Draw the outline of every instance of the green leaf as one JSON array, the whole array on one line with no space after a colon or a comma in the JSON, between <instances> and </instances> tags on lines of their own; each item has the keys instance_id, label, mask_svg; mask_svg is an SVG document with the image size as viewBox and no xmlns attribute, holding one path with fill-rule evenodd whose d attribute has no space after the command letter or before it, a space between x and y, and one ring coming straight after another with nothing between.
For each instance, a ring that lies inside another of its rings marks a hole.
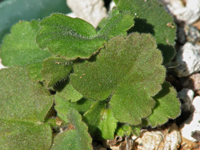
<instances>
[{"instance_id":1,"label":"green leaf","mask_svg":"<svg viewBox=\"0 0 200 150\"><path fill-rule=\"evenodd\" d=\"M45 80L45 85L48 87L50 87L57 83L59 81L63 79L66 79L68 75L72 69L72 66L73 62L69 61L66 60L66 59L58 57L51 57L49 58L48 58L44 61L43 66L43 70L42 68L41 73Z\"/></svg>"},{"instance_id":2,"label":"green leaf","mask_svg":"<svg viewBox=\"0 0 200 150\"><path fill-rule=\"evenodd\" d=\"M45 78L43 78L41 72L42 68L42 64L44 63L41 62L37 62L39 63L34 63L26 65L26 67L25 68L28 73L29 78L34 81L41 81Z\"/></svg>"},{"instance_id":3,"label":"green leaf","mask_svg":"<svg viewBox=\"0 0 200 150\"><path fill-rule=\"evenodd\" d=\"M4 35L9 32L11 26L16 23L20 21L18 20L25 20L30 21L33 19L41 19L46 16L48 16L53 12L68 13L72 11L66 6L66 0L57 0L55 1L49 0L5 0L0 3L0 16L1 20L0 25L0 45Z\"/></svg>"},{"instance_id":4,"label":"green leaf","mask_svg":"<svg viewBox=\"0 0 200 150\"><path fill-rule=\"evenodd\" d=\"M114 133L117 126L117 122L119 122L114 118L112 110L110 108L106 108L106 102L104 101L99 101L101 102L96 102L91 108L91 109L86 112L83 117L83 120L87 123L89 128L89 132L93 137L98 136L96 137L101 137L105 139L114 139Z\"/></svg>"},{"instance_id":5,"label":"green leaf","mask_svg":"<svg viewBox=\"0 0 200 150\"><path fill-rule=\"evenodd\" d=\"M154 97L156 104L151 115L148 117L149 125L153 126L153 127L164 124L165 123L169 120L167 119L174 119L180 115L180 101L176 98L177 94L176 90L169 84L171 83L165 82L164 82L162 86L162 90L155 96Z\"/></svg>"},{"instance_id":6,"label":"green leaf","mask_svg":"<svg viewBox=\"0 0 200 150\"><path fill-rule=\"evenodd\" d=\"M5 66L24 66L31 63L35 63L43 61L46 58L50 56L50 53L46 50L41 50L38 46L35 40L35 37L40 27L39 26L39 21L33 21L29 22L23 21L25 22L20 22L14 25L11 30L11 33L6 35L3 41L3 43L1 47L1 51L0 55L2 59L2 64Z\"/></svg>"},{"instance_id":7,"label":"green leaf","mask_svg":"<svg viewBox=\"0 0 200 150\"><path fill-rule=\"evenodd\" d=\"M0 124L0 149L3 150L27 150L36 149L49 150L52 140L52 131L49 125L48 124L44 124L21 121L9 120L5 120L1 119Z\"/></svg>"},{"instance_id":8,"label":"green leaf","mask_svg":"<svg viewBox=\"0 0 200 150\"><path fill-rule=\"evenodd\" d=\"M39 31L37 36L36 39L40 47L43 48L48 47L49 50L53 55L66 57L66 59L75 59L78 57L84 58L88 58L93 54L97 52L100 47L103 47L104 42L105 44L105 40L103 37L97 36L96 30L95 29L92 25L85 21L78 18L72 18L62 14L52 14L51 16L44 19L40 22L41 27L42 27Z\"/></svg>"},{"instance_id":9,"label":"green leaf","mask_svg":"<svg viewBox=\"0 0 200 150\"><path fill-rule=\"evenodd\" d=\"M66 100L67 101L75 102L81 99L82 98L82 94L81 94L75 89L74 88L69 81L69 79L64 81L63 81L59 83L55 86L54 85L54 89L57 91L57 95Z\"/></svg>"},{"instance_id":10,"label":"green leaf","mask_svg":"<svg viewBox=\"0 0 200 150\"><path fill-rule=\"evenodd\" d=\"M109 39L116 36L120 35L125 37L127 34L127 30L131 28L134 25L133 16L129 15L131 14L119 13L119 9L118 11L115 7L109 14L108 19L107 17L106 21L103 21L104 25L98 32L98 35L100 35L104 36Z\"/></svg>"},{"instance_id":11,"label":"green leaf","mask_svg":"<svg viewBox=\"0 0 200 150\"><path fill-rule=\"evenodd\" d=\"M50 109L53 104L53 98L47 90L43 87L39 83L31 82L26 73L24 68L18 67L12 67L8 69L0 69L0 92L1 90L0 99L0 113L1 111L0 122L0 147L3 147L3 149L47 149L51 144L51 136L52 132L49 125L44 124L44 120L47 113Z\"/></svg>"},{"instance_id":12,"label":"green leaf","mask_svg":"<svg viewBox=\"0 0 200 150\"><path fill-rule=\"evenodd\" d=\"M120 124L122 125L118 125L118 127L116 131L116 134L119 136L123 137L125 135L126 136L130 136L132 134L138 136L141 130L141 127L139 126L133 126L126 124Z\"/></svg>"},{"instance_id":13,"label":"green leaf","mask_svg":"<svg viewBox=\"0 0 200 150\"><path fill-rule=\"evenodd\" d=\"M164 59L163 63L165 64L171 60L175 53L174 47L176 35L176 26L174 22L173 21L173 17L167 13L167 12L164 8L161 3L156 0L117 0L119 1L115 1L119 10L123 12L129 12L133 15L135 16L135 24L132 31L135 32L135 31L145 33L150 33L154 35L156 39L158 46L158 48L162 51Z\"/></svg>"},{"instance_id":14,"label":"green leaf","mask_svg":"<svg viewBox=\"0 0 200 150\"><path fill-rule=\"evenodd\" d=\"M116 119L122 122L128 123L133 125L137 125L141 123L141 118L145 118L151 114L151 110L154 106L154 100L151 98L160 91L161 85L164 81L165 77L165 68L161 64L162 60L162 56L160 51L156 47L156 43L153 37L149 34L145 34L133 33L125 39L122 37L116 37L112 39L105 45L105 49L101 49L100 54L96 57L96 61L87 61L74 65L74 73L70 77L71 82L75 89L80 92L83 96L91 99L100 100L104 100L110 96L111 98L110 105ZM80 77L84 74L84 75L81 79ZM124 112L122 114L118 112Z\"/></svg>"},{"instance_id":15,"label":"green leaf","mask_svg":"<svg viewBox=\"0 0 200 150\"><path fill-rule=\"evenodd\" d=\"M51 148L51 150L92 150L92 144L91 146L92 140L88 132L87 133L88 128L87 128L86 124L81 121L81 116L76 110L72 109L70 109L68 113L66 115L66 120L69 120L70 124L67 130L59 134L55 137L53 145Z\"/></svg>"},{"instance_id":16,"label":"green leaf","mask_svg":"<svg viewBox=\"0 0 200 150\"><path fill-rule=\"evenodd\" d=\"M55 108L57 112L57 114L61 119L66 121L68 123L70 122L66 120L66 115L69 109L72 108L77 109L80 114L84 114L87 110L89 110L91 106L96 102L94 101L83 98L76 102L71 102L64 99L56 94L55 97L55 104L56 104Z\"/></svg>"}]
</instances>

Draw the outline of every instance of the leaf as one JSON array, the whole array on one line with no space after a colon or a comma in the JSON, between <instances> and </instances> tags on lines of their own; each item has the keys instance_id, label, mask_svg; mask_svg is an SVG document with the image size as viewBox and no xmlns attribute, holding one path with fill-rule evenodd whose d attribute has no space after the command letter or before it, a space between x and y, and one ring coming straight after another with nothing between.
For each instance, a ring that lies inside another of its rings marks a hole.
<instances>
[{"instance_id":1,"label":"leaf","mask_svg":"<svg viewBox=\"0 0 200 150\"><path fill-rule=\"evenodd\" d=\"M91 146L92 140L90 136L87 131L88 129L86 125L86 124L81 121L81 116L76 110L72 109L70 109L68 113L66 115L67 120L69 120L70 124L67 130L59 134L55 137L53 145L51 148L51 150L92 150L92 144Z\"/></svg>"},{"instance_id":2,"label":"leaf","mask_svg":"<svg viewBox=\"0 0 200 150\"><path fill-rule=\"evenodd\" d=\"M57 114L61 119L66 121L66 123L68 123L70 122L66 120L66 115L70 108L73 108L77 110L80 114L84 114L87 110L89 110L91 106L96 102L94 101L83 98L76 102L71 102L64 99L56 94L55 97L55 104L56 104L55 108L57 112Z\"/></svg>"},{"instance_id":3,"label":"leaf","mask_svg":"<svg viewBox=\"0 0 200 150\"><path fill-rule=\"evenodd\" d=\"M116 119L121 122L128 123L133 125L137 125L141 123L141 118L145 118L151 114L151 110L154 106L154 100L151 98L160 91L161 85L164 81L165 77L165 68L161 64L162 60L162 56L159 50L156 49L156 43L153 37L149 34L145 34L133 33L125 39L122 37L116 37L112 39L105 45L105 49L101 49L100 54L96 57L96 61L86 61L82 63L74 64L74 73L70 77L71 82L75 89L80 92L83 96L91 99L100 100L104 100L110 96L111 98L110 105ZM84 77L80 78L84 73Z\"/></svg>"},{"instance_id":4,"label":"leaf","mask_svg":"<svg viewBox=\"0 0 200 150\"><path fill-rule=\"evenodd\" d=\"M48 87L50 87L57 83L59 81L63 79L66 79L68 75L72 69L72 66L73 62L69 61L66 60L66 59L58 57L51 57L49 58L48 58L44 61L43 66L43 70L42 68L41 73L45 80L45 85Z\"/></svg>"},{"instance_id":5,"label":"leaf","mask_svg":"<svg viewBox=\"0 0 200 150\"><path fill-rule=\"evenodd\" d=\"M119 122L114 118L112 110L110 108L106 108L106 102L104 101L99 101L101 102L97 102L94 104L93 105L90 110L89 110L84 114L83 119L87 124L89 128L89 132L93 137L98 136L96 137L101 137L105 139L114 139L114 133L117 126L117 122Z\"/></svg>"},{"instance_id":6,"label":"leaf","mask_svg":"<svg viewBox=\"0 0 200 150\"><path fill-rule=\"evenodd\" d=\"M0 124L0 149L3 150L23 150L38 149L47 150L50 148L52 140L52 131L49 125L47 124L42 124L23 121L7 120L5 120L1 119Z\"/></svg>"},{"instance_id":7,"label":"leaf","mask_svg":"<svg viewBox=\"0 0 200 150\"><path fill-rule=\"evenodd\" d=\"M107 37L109 39L116 36L120 35L125 37L127 34L127 30L131 28L134 25L133 16L129 15L131 14L119 13L119 9L118 11L115 7L109 14L108 18L103 22L104 24L102 28L98 31L98 35L101 35Z\"/></svg>"},{"instance_id":8,"label":"leaf","mask_svg":"<svg viewBox=\"0 0 200 150\"><path fill-rule=\"evenodd\" d=\"M171 83L165 82L164 82L162 86L162 90L155 96L154 97L156 104L151 115L148 117L149 125L153 126L154 127L160 125L161 125L167 122L169 118L174 119L180 115L180 101L176 98L177 94L176 90L169 84Z\"/></svg>"},{"instance_id":9,"label":"leaf","mask_svg":"<svg viewBox=\"0 0 200 150\"><path fill-rule=\"evenodd\" d=\"M69 81L69 79L68 79L64 81L59 83L60 84L55 85L54 88L57 92L56 94L60 97L66 100L67 101L75 102L81 99L82 97L82 95L75 89L74 88Z\"/></svg>"},{"instance_id":10,"label":"leaf","mask_svg":"<svg viewBox=\"0 0 200 150\"><path fill-rule=\"evenodd\" d=\"M165 64L171 60L175 53L174 47L176 35L176 26L174 22L173 21L173 17L167 13L167 12L164 8L161 3L156 0L116 0L115 2L117 5L117 7L120 11L125 12L129 12L133 15L135 16L135 24L132 31L133 32L138 31L136 32L146 33L150 33L154 35L156 39L158 46L158 47L162 52L164 59L163 64Z\"/></svg>"},{"instance_id":11,"label":"leaf","mask_svg":"<svg viewBox=\"0 0 200 150\"><path fill-rule=\"evenodd\" d=\"M41 48L49 47L48 48L49 50L53 55L65 57L67 59L75 59L78 57L84 58L88 58L93 54L97 52L100 47L103 47L104 42L105 44L105 39L102 37L97 36L97 35L96 31L92 25L85 21L78 18L72 18L62 14L52 14L51 16L44 19L40 22L41 28L38 33L36 40Z\"/></svg>"},{"instance_id":12,"label":"leaf","mask_svg":"<svg viewBox=\"0 0 200 150\"><path fill-rule=\"evenodd\" d=\"M11 33L6 35L3 41L3 43L1 47L1 51L0 55L2 59L2 64L5 66L24 66L31 63L37 63L42 61L46 58L50 56L50 53L46 50L41 50L38 46L35 40L35 37L40 27L39 26L39 21L34 20L36 21L27 22L27 21L20 22L14 25L11 30Z\"/></svg>"},{"instance_id":13,"label":"leaf","mask_svg":"<svg viewBox=\"0 0 200 150\"><path fill-rule=\"evenodd\" d=\"M0 69L0 92L1 90L0 99L0 110L1 114L0 119L0 147L3 147L3 149L20 149L18 150L25 149L48 149L51 144L51 136L52 132L49 125L44 124L44 119L47 113L50 109L53 104L53 98L47 90L38 83L32 82L29 79L26 73L24 68L18 67L12 67L8 69Z\"/></svg>"},{"instance_id":14,"label":"leaf","mask_svg":"<svg viewBox=\"0 0 200 150\"><path fill-rule=\"evenodd\" d=\"M45 16L49 16L52 12L56 12L65 13L65 14L71 12L71 11L66 5L66 0L58 0L54 1L50 0L7 0L0 2L0 16L1 20L0 25L0 45L2 40L3 36L9 32L11 26L16 23L20 21L18 20L25 20L30 21L33 19L41 19L45 17Z\"/></svg>"},{"instance_id":15,"label":"leaf","mask_svg":"<svg viewBox=\"0 0 200 150\"><path fill-rule=\"evenodd\" d=\"M29 78L34 81L40 81L44 80L44 79L41 74L42 67L42 63L40 62L36 63L34 63L26 65L26 67L25 68L28 73Z\"/></svg>"},{"instance_id":16,"label":"leaf","mask_svg":"<svg viewBox=\"0 0 200 150\"><path fill-rule=\"evenodd\" d=\"M119 136L123 137L125 135L126 136L130 136L132 134L138 136L139 136L140 130L141 132L141 127L139 126L132 126L127 124L123 124L119 126L118 127L116 131L116 134Z\"/></svg>"}]
</instances>

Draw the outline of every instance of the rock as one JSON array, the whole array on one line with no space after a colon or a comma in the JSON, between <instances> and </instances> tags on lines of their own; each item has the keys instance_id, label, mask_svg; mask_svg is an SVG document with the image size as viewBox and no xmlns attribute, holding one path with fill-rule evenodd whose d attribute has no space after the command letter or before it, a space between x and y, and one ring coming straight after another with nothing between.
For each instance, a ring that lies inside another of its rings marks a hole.
<instances>
[{"instance_id":1,"label":"rock","mask_svg":"<svg viewBox=\"0 0 200 150\"><path fill-rule=\"evenodd\" d=\"M200 74L198 73L194 73L196 74L193 74L187 78L186 79L183 83L183 86L187 88L189 88L195 91L196 91L200 90Z\"/></svg>"},{"instance_id":2,"label":"rock","mask_svg":"<svg viewBox=\"0 0 200 150\"><path fill-rule=\"evenodd\" d=\"M198 20L200 16L200 1L198 0L185 0L186 4L182 3L184 2L180 0L163 0L165 3L170 12L175 16L177 20L182 21L183 21L187 24L191 24Z\"/></svg>"},{"instance_id":3,"label":"rock","mask_svg":"<svg viewBox=\"0 0 200 150\"><path fill-rule=\"evenodd\" d=\"M181 48L176 55L176 65L177 63L175 70L177 72L177 76L180 77L184 77L188 76L193 73L196 72L200 71L200 46L198 45L193 45L192 43L188 42L186 42L182 48L181 46Z\"/></svg>"},{"instance_id":4,"label":"rock","mask_svg":"<svg viewBox=\"0 0 200 150\"><path fill-rule=\"evenodd\" d=\"M67 4L73 12L77 17L82 19L90 23L95 27L97 27L97 26L102 19L107 16L107 12L105 6L104 8L104 4L103 0L67 0Z\"/></svg>"},{"instance_id":5,"label":"rock","mask_svg":"<svg viewBox=\"0 0 200 150\"><path fill-rule=\"evenodd\" d=\"M0 69L4 68L8 68L4 66L3 66L1 61L2 61L0 58Z\"/></svg>"},{"instance_id":6,"label":"rock","mask_svg":"<svg viewBox=\"0 0 200 150\"><path fill-rule=\"evenodd\" d=\"M192 111L191 104L192 106L192 102L194 95L194 94L193 90L187 88L183 88L179 93L178 91L178 98L181 99L182 103L181 107L182 111L186 111L184 112L188 111Z\"/></svg>"},{"instance_id":7,"label":"rock","mask_svg":"<svg viewBox=\"0 0 200 150\"><path fill-rule=\"evenodd\" d=\"M183 123L181 126L182 127L181 129L181 133L183 137L187 139L195 142L198 139L194 138L197 132L198 133L200 130L200 96L196 96L193 101L192 103L194 108L194 113L190 115L190 117L184 122Z\"/></svg>"}]
</instances>

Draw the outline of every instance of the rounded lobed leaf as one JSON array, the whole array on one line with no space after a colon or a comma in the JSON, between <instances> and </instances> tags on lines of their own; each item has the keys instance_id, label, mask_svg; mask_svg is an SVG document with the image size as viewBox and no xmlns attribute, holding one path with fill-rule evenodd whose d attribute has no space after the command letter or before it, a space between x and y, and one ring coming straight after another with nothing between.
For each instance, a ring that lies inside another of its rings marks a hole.
<instances>
[{"instance_id":1,"label":"rounded lobed leaf","mask_svg":"<svg viewBox=\"0 0 200 150\"><path fill-rule=\"evenodd\" d=\"M41 50L38 46L35 40L35 37L40 27L39 26L39 21L34 20L34 21L29 22L25 21L20 22L14 25L11 29L11 33L6 35L3 40L2 46L1 47L1 51L0 55L2 59L2 64L5 66L24 66L28 64L41 62L43 60L52 55L46 50Z\"/></svg>"},{"instance_id":2,"label":"rounded lobed leaf","mask_svg":"<svg viewBox=\"0 0 200 150\"><path fill-rule=\"evenodd\" d=\"M106 44L105 49L101 49L101 50L96 59L96 61L87 61L80 63L74 65L74 72L70 78L73 86L77 90L85 97L97 100L103 100L111 96L110 105L116 119L122 122L131 124L136 125L141 123L141 118L145 118L151 114L151 110L154 106L154 100L151 98L160 91L161 85L164 81L165 77L165 68L161 65L162 61L162 56L160 51L156 47L156 43L153 37L149 34L144 34L134 33L130 35L125 39L122 37L116 37L112 39ZM119 113L119 111L124 113Z\"/></svg>"},{"instance_id":3,"label":"rounded lobed leaf","mask_svg":"<svg viewBox=\"0 0 200 150\"><path fill-rule=\"evenodd\" d=\"M169 120L167 119L174 119L180 115L180 102L177 98L177 93L175 89L169 84L171 83L165 82L164 82L162 86L162 90L155 96L154 97L156 104L153 110L151 115L148 118L149 125L153 126L153 127L164 124L165 123Z\"/></svg>"},{"instance_id":4,"label":"rounded lobed leaf","mask_svg":"<svg viewBox=\"0 0 200 150\"><path fill-rule=\"evenodd\" d=\"M75 59L78 57L84 58L88 58L94 53L96 53L99 48L102 47L106 40L102 37L98 36L95 29L92 25L85 21L78 18L72 18L67 16L63 14L52 14L51 16L44 19L40 22L41 27L42 27L39 31L37 35L36 40L41 48L49 47L48 48L49 50L53 55L66 57L68 59Z\"/></svg>"},{"instance_id":5,"label":"rounded lobed leaf","mask_svg":"<svg viewBox=\"0 0 200 150\"><path fill-rule=\"evenodd\" d=\"M85 123L83 123L81 119L82 119L80 114L76 110L71 108L66 115L66 119L70 122L70 124L67 129L63 132L59 134L55 137L53 145L51 148L51 150L92 150L92 147L91 142L92 144L92 139L87 131L88 129L88 128Z\"/></svg>"},{"instance_id":6,"label":"rounded lobed leaf","mask_svg":"<svg viewBox=\"0 0 200 150\"><path fill-rule=\"evenodd\" d=\"M154 35L156 39L158 46L158 47L162 52L164 58L163 63L164 64L168 63L173 57L175 53L174 44L175 44L176 32L176 26L174 22L173 21L173 17L167 13L167 12L164 8L161 3L156 0L119 0L115 1L116 4L118 9L123 12L129 12L135 17L134 22L135 20L135 24L133 28L130 32L135 31L143 33L150 33Z\"/></svg>"}]
</instances>

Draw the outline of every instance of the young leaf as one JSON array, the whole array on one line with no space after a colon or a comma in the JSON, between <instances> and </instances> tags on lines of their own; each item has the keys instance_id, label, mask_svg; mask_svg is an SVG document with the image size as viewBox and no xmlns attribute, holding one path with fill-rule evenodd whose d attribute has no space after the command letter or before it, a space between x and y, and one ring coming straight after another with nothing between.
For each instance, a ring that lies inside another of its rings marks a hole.
<instances>
[{"instance_id":1,"label":"young leaf","mask_svg":"<svg viewBox=\"0 0 200 150\"><path fill-rule=\"evenodd\" d=\"M83 98L76 102L71 102L66 100L62 98L56 94L55 97L55 104L56 104L55 108L59 117L64 120L65 120L67 124L68 123L70 122L66 120L66 115L69 109L72 108L77 109L80 114L84 114L87 110L89 110L91 106L96 102L94 101Z\"/></svg>"},{"instance_id":2,"label":"young leaf","mask_svg":"<svg viewBox=\"0 0 200 150\"><path fill-rule=\"evenodd\" d=\"M60 97L66 100L67 101L75 102L79 100L83 97L82 94L81 94L75 89L74 88L69 81L69 80L70 79L66 80L54 86L54 88L57 92L56 94Z\"/></svg>"},{"instance_id":3,"label":"young leaf","mask_svg":"<svg viewBox=\"0 0 200 150\"><path fill-rule=\"evenodd\" d=\"M41 27L42 27L39 31L37 36L36 39L40 47L43 48L48 47L49 50L53 55L66 57L66 59L75 59L78 57L85 58L89 58L92 54L96 53L98 49L102 47L106 40L102 37L98 36L95 29L92 25L85 21L78 18L72 18L62 14L52 14L51 16L44 19L40 22Z\"/></svg>"},{"instance_id":4,"label":"young leaf","mask_svg":"<svg viewBox=\"0 0 200 150\"><path fill-rule=\"evenodd\" d=\"M160 91L161 85L164 81L165 77L165 68L161 64L162 60L162 56L160 51L156 47L156 43L153 37L149 34L144 34L135 33L131 34L125 39L122 37L116 37L112 39L106 44L105 49L101 49L101 50L96 59L96 61L92 62L85 61L84 63L74 64L74 73L70 77L71 82L75 89L79 91L83 96L92 99L99 100L103 100L112 95L110 105L116 119L122 122L128 123L134 125L141 124L141 118L145 118L151 114L151 110L154 106L154 100L151 98ZM80 77L84 74L84 75L81 79ZM124 112L122 114L118 112Z\"/></svg>"},{"instance_id":5,"label":"young leaf","mask_svg":"<svg viewBox=\"0 0 200 150\"><path fill-rule=\"evenodd\" d=\"M51 150L92 150L92 144L91 146L92 140L88 132L87 133L88 128L87 128L86 124L81 121L81 115L75 110L71 108L66 115L66 120L69 120L70 124L68 128L63 132L59 134L55 137L53 145L51 148Z\"/></svg>"},{"instance_id":6,"label":"young leaf","mask_svg":"<svg viewBox=\"0 0 200 150\"><path fill-rule=\"evenodd\" d=\"M127 34L127 30L131 28L134 25L133 16L132 16L129 14L123 13L119 13L119 9L118 11L115 7L109 14L108 18L104 22L103 20L104 26L97 32L99 36L100 35L104 36L108 39L109 39L116 36L120 35L125 37Z\"/></svg>"},{"instance_id":7,"label":"young leaf","mask_svg":"<svg viewBox=\"0 0 200 150\"><path fill-rule=\"evenodd\" d=\"M36 63L34 63L26 65L26 67L25 68L28 73L29 78L34 81L41 81L45 79L43 78L41 73L42 67L42 63L40 62Z\"/></svg>"},{"instance_id":8,"label":"young leaf","mask_svg":"<svg viewBox=\"0 0 200 150\"><path fill-rule=\"evenodd\" d=\"M165 82L164 82L162 86L162 90L155 96L154 97L156 104L151 115L148 117L149 125L150 125L154 127L160 125L161 125L167 122L169 118L174 119L180 115L180 103L178 99L176 98L177 94L176 90L169 84L171 83Z\"/></svg>"},{"instance_id":9,"label":"young leaf","mask_svg":"<svg viewBox=\"0 0 200 150\"><path fill-rule=\"evenodd\" d=\"M45 85L48 87L50 87L57 83L59 81L63 79L66 79L68 75L72 69L72 63L74 62L68 61L66 59L58 57L51 57L47 59L46 59L43 64L43 70L42 68L41 73L45 80Z\"/></svg>"},{"instance_id":10,"label":"young leaf","mask_svg":"<svg viewBox=\"0 0 200 150\"><path fill-rule=\"evenodd\" d=\"M2 59L2 64L5 66L24 66L31 63L35 63L43 61L43 60L51 55L47 50L41 50L38 46L35 40L35 37L40 27L39 26L39 21L32 21L30 22L25 21L15 24L11 29L11 33L6 35L3 41L3 43L1 47L1 51L0 55Z\"/></svg>"},{"instance_id":11,"label":"young leaf","mask_svg":"<svg viewBox=\"0 0 200 150\"><path fill-rule=\"evenodd\" d=\"M170 61L173 56L174 56L175 51L173 47L175 43L176 33L176 27L174 23L173 22L173 17L168 14L167 12L160 3L156 0L118 0L116 1L115 1L119 10L123 12L129 12L135 17L134 22L135 20L135 24L132 31L135 31L145 33L150 33L154 35L158 44L158 48L162 51L164 59L163 63L165 64Z\"/></svg>"},{"instance_id":12,"label":"young leaf","mask_svg":"<svg viewBox=\"0 0 200 150\"><path fill-rule=\"evenodd\" d=\"M116 134L119 136L123 137L124 135L128 136L132 135L130 134L137 135L138 136L141 130L141 127L139 126L132 126L127 124L123 124L119 126L118 127L116 131Z\"/></svg>"},{"instance_id":13,"label":"young leaf","mask_svg":"<svg viewBox=\"0 0 200 150\"><path fill-rule=\"evenodd\" d=\"M0 99L0 113L1 111L0 122L0 147L8 149L48 149L51 144L51 132L50 126L44 123L44 119L47 113L53 104L53 98L47 90L38 83L31 82L28 77L26 73L24 68L18 67L12 67L8 69L0 69L0 92L1 90Z\"/></svg>"},{"instance_id":14,"label":"young leaf","mask_svg":"<svg viewBox=\"0 0 200 150\"><path fill-rule=\"evenodd\" d=\"M101 102L96 102L91 108L91 109L86 112L83 117L83 119L88 125L89 129L89 133L94 137L94 136L101 137L105 139L114 139L114 133L117 126L117 122L119 122L114 118L112 110L110 108L106 108L106 102L104 101L99 101Z\"/></svg>"}]
</instances>

